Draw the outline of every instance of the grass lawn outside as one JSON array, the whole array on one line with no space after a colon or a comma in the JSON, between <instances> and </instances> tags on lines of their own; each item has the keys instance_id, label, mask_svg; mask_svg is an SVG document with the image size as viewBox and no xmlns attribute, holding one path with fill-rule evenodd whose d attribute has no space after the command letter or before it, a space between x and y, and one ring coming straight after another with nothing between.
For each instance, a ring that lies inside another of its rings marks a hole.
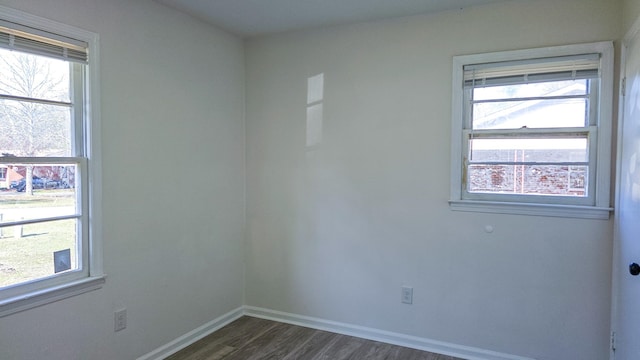
<instances>
[{"instance_id":1,"label":"grass lawn outside","mask_svg":"<svg viewBox=\"0 0 640 360\"><path fill-rule=\"evenodd\" d=\"M54 274L54 266L53 253L60 250L71 249L71 269L75 269L77 264L76 252L76 219L69 219L0 228L0 287L2 287L49 276ZM58 213L66 214L75 208L75 195L73 190L35 190L33 195L28 195L11 191L0 191L0 213L4 222L16 221L25 218L29 219L52 216Z\"/></svg>"}]
</instances>

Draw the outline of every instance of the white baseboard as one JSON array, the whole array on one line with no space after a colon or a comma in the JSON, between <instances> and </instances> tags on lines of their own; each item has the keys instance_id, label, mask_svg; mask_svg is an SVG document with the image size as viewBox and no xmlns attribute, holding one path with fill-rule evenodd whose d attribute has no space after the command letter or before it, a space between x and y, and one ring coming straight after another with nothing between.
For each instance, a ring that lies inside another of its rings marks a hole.
<instances>
[{"instance_id":1,"label":"white baseboard","mask_svg":"<svg viewBox=\"0 0 640 360\"><path fill-rule=\"evenodd\" d=\"M205 324L170 342L136 359L139 360L161 360L178 351L194 343L235 320L245 315L244 309L243 307L239 307Z\"/></svg>"},{"instance_id":2,"label":"white baseboard","mask_svg":"<svg viewBox=\"0 0 640 360\"><path fill-rule=\"evenodd\" d=\"M267 309L249 306L244 306L244 314L250 316L317 329L386 343L421 350L457 357L470 360L534 360L534 359L476 348L449 343L376 329L294 314Z\"/></svg>"},{"instance_id":3,"label":"white baseboard","mask_svg":"<svg viewBox=\"0 0 640 360\"><path fill-rule=\"evenodd\" d=\"M136 359L139 360L161 360L201 339L244 315L312 328L391 344L471 360L534 360L534 359L466 346L428 339L366 327L289 313L251 306L242 306L227 313L180 337Z\"/></svg>"}]
</instances>

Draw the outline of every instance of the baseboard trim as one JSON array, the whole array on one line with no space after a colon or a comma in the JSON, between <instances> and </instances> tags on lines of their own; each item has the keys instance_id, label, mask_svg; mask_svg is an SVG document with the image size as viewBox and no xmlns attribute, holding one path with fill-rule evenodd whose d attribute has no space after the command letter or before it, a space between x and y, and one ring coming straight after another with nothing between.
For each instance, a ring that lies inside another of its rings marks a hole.
<instances>
[{"instance_id":1,"label":"baseboard trim","mask_svg":"<svg viewBox=\"0 0 640 360\"><path fill-rule=\"evenodd\" d=\"M142 356L137 358L137 360L161 360L178 351L190 345L203 338L226 325L243 316L245 312L243 307L239 307L199 327L152 351Z\"/></svg>"},{"instance_id":2,"label":"baseboard trim","mask_svg":"<svg viewBox=\"0 0 640 360\"><path fill-rule=\"evenodd\" d=\"M140 357L135 360L161 360L203 338L224 326L245 315L260 318L332 332L391 344L471 360L534 360L534 359L472 347L423 338L371 328L312 317L251 306L242 306L231 311Z\"/></svg>"},{"instance_id":3,"label":"baseboard trim","mask_svg":"<svg viewBox=\"0 0 640 360\"><path fill-rule=\"evenodd\" d=\"M260 318L332 332L397 345L461 358L469 360L534 360L534 359L466 346L423 338L371 328L289 313L251 306L244 306L244 315Z\"/></svg>"}]
</instances>

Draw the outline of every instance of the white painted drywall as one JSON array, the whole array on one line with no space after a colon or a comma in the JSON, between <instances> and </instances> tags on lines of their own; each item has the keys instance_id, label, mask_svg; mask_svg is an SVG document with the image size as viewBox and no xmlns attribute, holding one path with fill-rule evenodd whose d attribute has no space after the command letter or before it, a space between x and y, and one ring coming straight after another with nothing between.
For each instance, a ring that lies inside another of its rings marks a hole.
<instances>
[{"instance_id":1,"label":"white painted drywall","mask_svg":"<svg viewBox=\"0 0 640 360\"><path fill-rule=\"evenodd\" d=\"M134 359L243 304L244 171L244 68L243 43L238 39L190 17L148 0L127 1L123 0L1 0L0 4L98 33L101 41L101 78L103 185L104 268L108 278L103 289L0 319L0 359ZM122 307L128 309L128 328L116 334L113 330L113 311Z\"/></svg>"},{"instance_id":2,"label":"white painted drywall","mask_svg":"<svg viewBox=\"0 0 640 360\"><path fill-rule=\"evenodd\" d=\"M420 16L311 31L288 33L249 40L246 45L247 79L247 304L539 359L568 359L599 360L608 358L611 284L612 221L453 212L448 208L450 153L451 64L453 55L618 39L621 33L621 2L608 0L538 0L489 5L429 16ZM307 78L324 73L322 143L306 149ZM401 285L414 287L413 306L400 303ZM494 233L485 233L486 224L494 227Z\"/></svg>"},{"instance_id":3,"label":"white painted drywall","mask_svg":"<svg viewBox=\"0 0 640 360\"><path fill-rule=\"evenodd\" d=\"M623 31L623 35L627 33L631 28L633 24L640 15L640 0L622 0L622 17Z\"/></svg>"},{"instance_id":4,"label":"white painted drywall","mask_svg":"<svg viewBox=\"0 0 640 360\"><path fill-rule=\"evenodd\" d=\"M248 231L246 244L247 304L543 359L602 359L607 357L610 295L611 222L451 212L448 207L450 80L452 55L620 38L620 2L604 0L538 0L475 8L431 16L422 16L256 39L247 43ZM244 58L241 41L148 0L74 0L46 1L0 0L3 4L101 34L105 271L109 276L104 289L0 319L0 359L130 359L142 355L242 304L243 263L244 135L243 131ZM324 72L325 88L322 143L306 150L306 78ZM128 307L128 329L113 333L113 309ZM414 305L400 304L400 286L414 286ZM494 233L484 233L485 224L494 226Z\"/></svg>"}]
</instances>

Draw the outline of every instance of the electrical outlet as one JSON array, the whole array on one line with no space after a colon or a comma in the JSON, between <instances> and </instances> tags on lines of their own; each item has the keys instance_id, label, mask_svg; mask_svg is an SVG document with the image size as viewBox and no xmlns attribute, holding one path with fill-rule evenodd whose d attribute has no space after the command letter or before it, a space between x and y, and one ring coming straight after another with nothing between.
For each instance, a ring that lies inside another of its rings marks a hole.
<instances>
[{"instance_id":1,"label":"electrical outlet","mask_svg":"<svg viewBox=\"0 0 640 360\"><path fill-rule=\"evenodd\" d=\"M411 287L402 286L401 297L401 302L407 304L412 304L413 292L413 288Z\"/></svg>"},{"instance_id":2,"label":"electrical outlet","mask_svg":"<svg viewBox=\"0 0 640 360\"><path fill-rule=\"evenodd\" d=\"M114 331L119 331L125 329L127 325L127 313L126 309L122 309L117 311L114 313Z\"/></svg>"}]
</instances>

